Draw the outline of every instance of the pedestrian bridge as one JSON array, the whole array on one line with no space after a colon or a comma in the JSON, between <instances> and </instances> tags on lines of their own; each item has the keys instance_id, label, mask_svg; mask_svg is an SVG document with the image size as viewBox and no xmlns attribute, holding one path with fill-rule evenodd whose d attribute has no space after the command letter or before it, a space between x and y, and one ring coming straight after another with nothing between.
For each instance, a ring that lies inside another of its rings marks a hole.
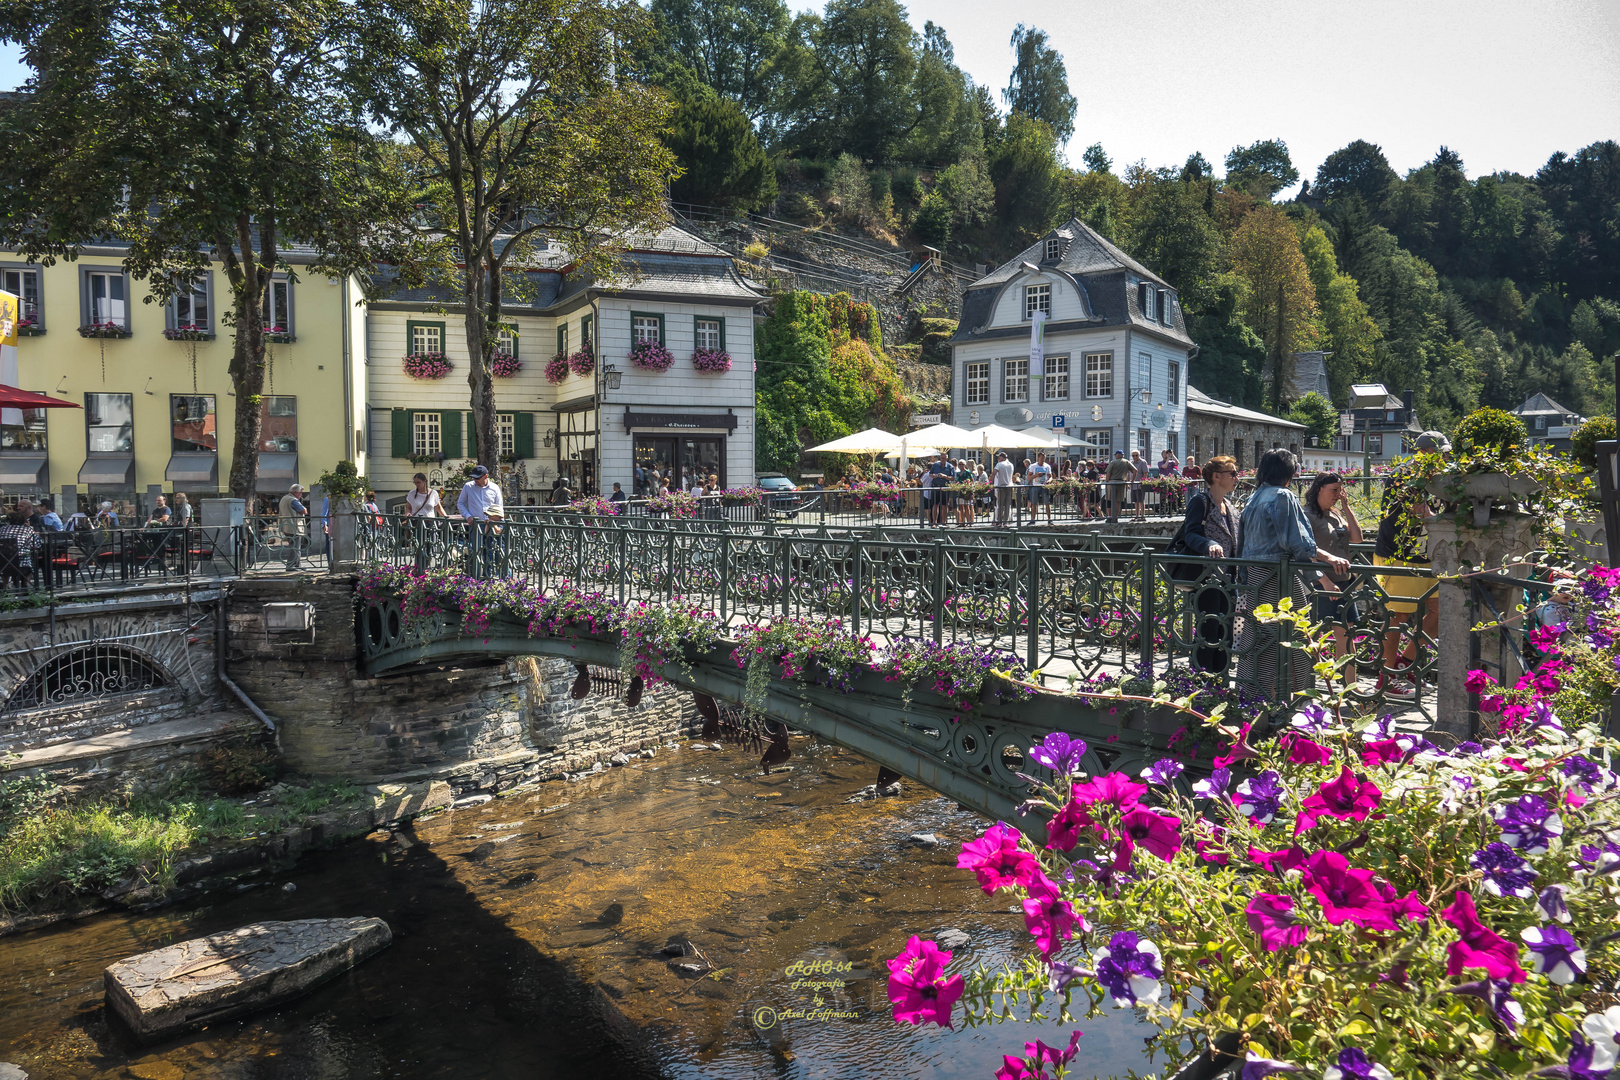
<instances>
[{"instance_id":1,"label":"pedestrian bridge","mask_svg":"<svg viewBox=\"0 0 1620 1080\"><path fill-rule=\"evenodd\" d=\"M1298 593L1315 571L1283 561L1203 560L1163 554L1161 539L1066 532L973 532L797 527L792 524L543 515L509 522L496 535L442 519L363 519L357 546L362 563L520 582L543 596L566 587L600 594L620 604L670 602L714 613L728 630L788 617L826 620L881 643L906 639L971 644L1017 656L1050 692L1028 699L988 702L959 723L946 700L867 675L847 695L822 686L772 681L761 721L783 724L835 741L985 814L1011 820L1025 793L1023 751L1053 730L1083 738L1094 748L1088 766L1136 770L1165 754L1180 721L1058 692L1101 675L1198 670L1218 684L1242 683L1250 697L1287 700L1290 653L1242 613L1291 585ZM358 613L362 659L373 674L478 657L553 655L583 665L619 667L618 637L572 633L536 637L518 617L497 614L485 632L468 633L453 615L407 620L397 597L378 596ZM1385 634L1402 632L1397 602L1390 604L1389 577L1422 577L1413 591L1434 596L1434 579L1423 572L1358 565L1349 592L1347 636L1368 676L1356 693L1359 707L1371 713L1387 706L1372 679L1381 665ZM744 676L727 647L665 666L663 677L708 701L738 703L744 700ZM1433 692L1391 705L1419 724L1434 720ZM1419 686L1434 667L1434 641L1417 633Z\"/></svg>"}]
</instances>

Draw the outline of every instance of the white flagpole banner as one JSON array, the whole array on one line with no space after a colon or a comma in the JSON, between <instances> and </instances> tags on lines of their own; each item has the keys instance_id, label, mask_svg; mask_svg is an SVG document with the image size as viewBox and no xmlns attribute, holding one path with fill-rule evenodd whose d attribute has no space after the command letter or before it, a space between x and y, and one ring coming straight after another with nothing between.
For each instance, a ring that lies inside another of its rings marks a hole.
<instances>
[{"instance_id":1,"label":"white flagpole banner","mask_svg":"<svg viewBox=\"0 0 1620 1080\"><path fill-rule=\"evenodd\" d=\"M20 315L20 297L0 290L0 384L19 387L18 336L18 322ZM19 427L24 423L23 412L17 408L0 409L0 424Z\"/></svg>"},{"instance_id":2,"label":"white flagpole banner","mask_svg":"<svg viewBox=\"0 0 1620 1080\"><path fill-rule=\"evenodd\" d=\"M1046 312L1037 310L1031 314L1031 338L1029 362L1029 375L1032 386L1044 378L1044 325L1047 319Z\"/></svg>"}]
</instances>

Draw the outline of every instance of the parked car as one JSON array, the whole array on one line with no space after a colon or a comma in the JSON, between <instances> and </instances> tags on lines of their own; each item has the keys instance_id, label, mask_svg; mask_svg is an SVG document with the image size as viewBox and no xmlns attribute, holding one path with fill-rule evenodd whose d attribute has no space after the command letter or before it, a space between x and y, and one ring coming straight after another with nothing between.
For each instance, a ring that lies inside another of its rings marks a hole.
<instances>
[{"instance_id":1,"label":"parked car","mask_svg":"<svg viewBox=\"0 0 1620 1080\"><path fill-rule=\"evenodd\" d=\"M766 493L764 497L764 508L768 510L771 517L781 517L794 518L802 507L803 501L796 493L799 489L790 478L780 473L764 473L757 476L756 485Z\"/></svg>"}]
</instances>

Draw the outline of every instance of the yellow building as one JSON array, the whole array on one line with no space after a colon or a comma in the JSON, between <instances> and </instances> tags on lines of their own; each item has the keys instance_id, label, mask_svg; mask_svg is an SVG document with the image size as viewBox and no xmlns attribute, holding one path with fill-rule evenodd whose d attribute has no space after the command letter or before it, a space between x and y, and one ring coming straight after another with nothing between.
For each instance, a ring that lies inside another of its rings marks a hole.
<instances>
[{"instance_id":1,"label":"yellow building","mask_svg":"<svg viewBox=\"0 0 1620 1080\"><path fill-rule=\"evenodd\" d=\"M231 464L237 407L228 372L233 350L229 280L218 263L186 293L165 304L153 300L148 286L124 274L120 247L87 247L78 259L43 267L0 251L0 288L20 296L19 386L84 407L31 410L0 426L0 492L7 499L53 493L62 516L111 501L123 525L143 523L157 492L185 492L192 503L226 492ZM296 481L307 486L342 458L366 469L364 360L366 321L356 281L303 272L309 255L295 250L285 256L296 272L274 278L268 318L275 328L264 397L258 480L261 505Z\"/></svg>"}]
</instances>

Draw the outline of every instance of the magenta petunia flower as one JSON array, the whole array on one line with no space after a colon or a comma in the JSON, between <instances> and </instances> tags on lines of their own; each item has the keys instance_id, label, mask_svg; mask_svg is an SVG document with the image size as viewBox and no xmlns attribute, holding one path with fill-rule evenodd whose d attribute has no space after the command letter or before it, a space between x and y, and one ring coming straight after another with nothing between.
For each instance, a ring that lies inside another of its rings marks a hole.
<instances>
[{"instance_id":1,"label":"magenta petunia flower","mask_svg":"<svg viewBox=\"0 0 1620 1080\"><path fill-rule=\"evenodd\" d=\"M1123 772L1114 772L1074 786L1070 796L1080 804L1109 804L1122 812L1135 808L1140 798L1147 790L1147 786L1134 782Z\"/></svg>"},{"instance_id":2,"label":"magenta petunia flower","mask_svg":"<svg viewBox=\"0 0 1620 1080\"><path fill-rule=\"evenodd\" d=\"M1048 821L1047 832L1048 840L1045 846L1049 850L1070 852L1079 842L1081 831L1093 824L1090 817L1079 803L1071 799Z\"/></svg>"},{"instance_id":3,"label":"magenta petunia flower","mask_svg":"<svg viewBox=\"0 0 1620 1080\"><path fill-rule=\"evenodd\" d=\"M1470 693L1479 694L1484 692L1487 688L1496 684L1496 680L1484 670L1474 669L1467 673L1465 684L1466 688Z\"/></svg>"},{"instance_id":4,"label":"magenta petunia flower","mask_svg":"<svg viewBox=\"0 0 1620 1080\"><path fill-rule=\"evenodd\" d=\"M1240 731L1227 753L1214 758L1212 763L1215 769L1227 768L1239 760L1257 757L1258 753L1248 745L1247 738L1251 728L1250 724L1246 723L1241 726Z\"/></svg>"},{"instance_id":5,"label":"magenta petunia flower","mask_svg":"<svg viewBox=\"0 0 1620 1080\"><path fill-rule=\"evenodd\" d=\"M1027 928L1033 936L1044 957L1050 959L1061 946L1062 942L1072 938L1077 925L1081 932L1088 932L1090 927L1082 917L1077 916L1072 903L1062 897L1058 886L1038 871L1028 887L1028 897L1022 903Z\"/></svg>"},{"instance_id":6,"label":"magenta petunia flower","mask_svg":"<svg viewBox=\"0 0 1620 1080\"><path fill-rule=\"evenodd\" d=\"M1290 763L1306 765L1321 765L1328 764L1332 758L1331 750L1302 735L1287 734L1279 742L1288 755L1287 759Z\"/></svg>"},{"instance_id":7,"label":"magenta petunia flower","mask_svg":"<svg viewBox=\"0 0 1620 1080\"><path fill-rule=\"evenodd\" d=\"M1382 791L1370 781L1359 781L1346 765L1337 779L1320 785L1317 793L1303 800L1295 827L1295 835L1314 826L1320 817L1329 817L1341 820L1363 821L1381 802Z\"/></svg>"},{"instance_id":8,"label":"magenta petunia flower","mask_svg":"<svg viewBox=\"0 0 1620 1080\"><path fill-rule=\"evenodd\" d=\"M1294 899L1290 896L1265 893L1256 893L1244 910L1250 929L1259 934L1265 948L1269 951L1276 951L1284 947L1297 947L1305 942L1307 935L1306 927L1293 915Z\"/></svg>"},{"instance_id":9,"label":"magenta petunia flower","mask_svg":"<svg viewBox=\"0 0 1620 1080\"><path fill-rule=\"evenodd\" d=\"M1135 844L1143 847L1167 863L1171 861L1182 846L1180 819L1137 807L1124 814L1121 823L1122 833Z\"/></svg>"},{"instance_id":10,"label":"magenta petunia flower","mask_svg":"<svg viewBox=\"0 0 1620 1080\"><path fill-rule=\"evenodd\" d=\"M1280 875L1288 871L1303 867L1307 853L1296 846L1282 851L1268 852L1252 847L1248 849L1248 858L1269 872Z\"/></svg>"},{"instance_id":11,"label":"magenta petunia flower","mask_svg":"<svg viewBox=\"0 0 1620 1080\"><path fill-rule=\"evenodd\" d=\"M1307 857L1302 871L1307 890L1320 902L1325 918L1334 926L1349 921L1365 929L1391 931L1395 929L1395 910L1378 889L1373 871L1351 868L1345 856L1335 851L1317 851Z\"/></svg>"},{"instance_id":12,"label":"magenta petunia flower","mask_svg":"<svg viewBox=\"0 0 1620 1080\"><path fill-rule=\"evenodd\" d=\"M914 1024L930 1021L951 1029L951 1009L964 992L964 979L960 976L943 977L944 968L951 961L952 953L913 935L901 953L887 962L891 974L888 983L888 996L894 1007L895 1021Z\"/></svg>"},{"instance_id":13,"label":"magenta petunia flower","mask_svg":"<svg viewBox=\"0 0 1620 1080\"><path fill-rule=\"evenodd\" d=\"M1514 983L1525 982L1526 976L1518 961L1518 949L1479 920L1471 894L1459 889L1452 905L1440 911L1442 918L1458 930L1461 939L1447 946L1447 975L1458 975L1470 967L1483 968L1490 978L1507 980Z\"/></svg>"},{"instance_id":14,"label":"magenta petunia flower","mask_svg":"<svg viewBox=\"0 0 1620 1080\"><path fill-rule=\"evenodd\" d=\"M999 888L1027 885L1039 868L1036 856L1019 848L1020 832L1005 823L998 822L987 830L979 840L964 842L958 861L958 869L972 869L985 893L993 893Z\"/></svg>"},{"instance_id":15,"label":"magenta petunia flower","mask_svg":"<svg viewBox=\"0 0 1620 1080\"><path fill-rule=\"evenodd\" d=\"M1072 1033L1067 1047L1062 1049L1050 1046L1039 1039L1032 1043L1025 1042L1026 1058L1039 1068L1066 1066L1077 1055L1078 1043L1083 1033L1077 1030Z\"/></svg>"}]
</instances>

